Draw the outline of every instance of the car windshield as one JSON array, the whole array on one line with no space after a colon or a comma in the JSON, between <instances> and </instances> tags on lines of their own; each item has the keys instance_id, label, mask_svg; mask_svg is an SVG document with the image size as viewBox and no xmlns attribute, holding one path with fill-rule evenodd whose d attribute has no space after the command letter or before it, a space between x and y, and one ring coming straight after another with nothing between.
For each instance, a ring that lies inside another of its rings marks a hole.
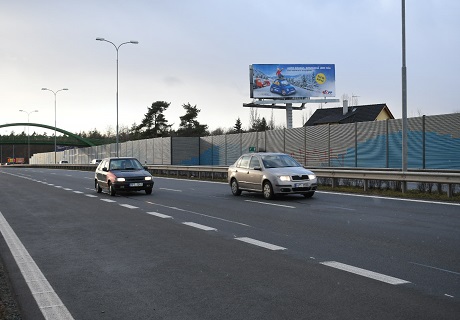
<instances>
[{"instance_id":1,"label":"car windshield","mask_svg":"<svg viewBox=\"0 0 460 320\"><path fill-rule=\"evenodd\" d=\"M137 160L133 159L114 159L110 161L110 166L109 170L139 170L143 169L142 165Z\"/></svg>"},{"instance_id":2,"label":"car windshield","mask_svg":"<svg viewBox=\"0 0 460 320\"><path fill-rule=\"evenodd\" d=\"M262 159L263 164L265 168L273 168L292 167L301 167L301 166L296 160L291 157L287 155L265 155L261 157Z\"/></svg>"}]
</instances>

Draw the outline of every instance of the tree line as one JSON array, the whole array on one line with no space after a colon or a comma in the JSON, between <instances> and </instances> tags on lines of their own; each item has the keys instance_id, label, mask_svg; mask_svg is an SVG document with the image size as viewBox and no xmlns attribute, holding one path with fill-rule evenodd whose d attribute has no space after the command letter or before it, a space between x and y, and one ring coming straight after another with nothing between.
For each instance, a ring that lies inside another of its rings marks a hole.
<instances>
[{"instance_id":1,"label":"tree line","mask_svg":"<svg viewBox=\"0 0 460 320\"><path fill-rule=\"evenodd\" d=\"M170 106L170 102L160 101L156 101L151 104L139 125L135 123L129 128L121 126L119 129L119 141L128 141L153 138L178 136L187 137L200 137L212 135L217 135L271 130L275 128L273 116L269 123L264 117L260 118L256 109L251 108L250 125L248 129L244 129L241 119L237 118L233 127L225 129L220 127L214 130L210 131L208 125L200 123L197 118L201 110L195 105L193 106L189 103L181 105L184 108L185 114L179 117L180 121L178 129L174 130L164 113ZM83 131L78 134L84 138L93 139L105 139L110 138L115 139L115 135L110 129L106 133L102 133L95 129L88 132Z\"/></svg>"},{"instance_id":2,"label":"tree line","mask_svg":"<svg viewBox=\"0 0 460 320\"><path fill-rule=\"evenodd\" d=\"M151 104L139 125L135 123L129 127L121 125L119 129L119 141L121 142L161 137L181 136L184 137L200 137L212 135L218 135L249 132L258 132L282 128L276 128L274 123L273 114L269 122L264 117L260 117L256 108L251 108L250 113L250 123L249 128L245 129L240 118L237 118L233 127L229 128L224 128L220 127L210 131L208 125L200 123L197 118L201 110L195 105L193 106L189 103L181 105L183 106L185 114L179 117L180 121L178 129L174 130L164 113L170 106L170 102L160 101L156 101ZM96 144L106 144L114 142L116 138L116 134L112 128L108 128L106 132L102 132L95 128L95 129L87 131L82 131L76 134L91 141ZM49 135L45 132L41 134L34 132L30 134L30 139L32 143L54 140L54 135ZM5 142L8 140L18 138L22 140L27 138L27 134L23 132L17 135L13 130L9 135L1 136ZM68 137L62 136L57 136L57 144L62 140L68 139Z\"/></svg>"}]
</instances>

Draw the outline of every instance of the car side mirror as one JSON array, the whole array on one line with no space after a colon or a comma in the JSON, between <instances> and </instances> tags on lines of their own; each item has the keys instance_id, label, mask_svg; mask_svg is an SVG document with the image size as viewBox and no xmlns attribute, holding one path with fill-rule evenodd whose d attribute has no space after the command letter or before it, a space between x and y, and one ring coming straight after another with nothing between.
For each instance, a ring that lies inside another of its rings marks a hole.
<instances>
[{"instance_id":1,"label":"car side mirror","mask_svg":"<svg viewBox=\"0 0 460 320\"><path fill-rule=\"evenodd\" d=\"M105 167L101 170L107 172L108 172L108 171L107 167Z\"/></svg>"},{"instance_id":2,"label":"car side mirror","mask_svg":"<svg viewBox=\"0 0 460 320\"><path fill-rule=\"evenodd\" d=\"M262 170L260 166L256 166L252 169L255 170L261 171Z\"/></svg>"}]
</instances>

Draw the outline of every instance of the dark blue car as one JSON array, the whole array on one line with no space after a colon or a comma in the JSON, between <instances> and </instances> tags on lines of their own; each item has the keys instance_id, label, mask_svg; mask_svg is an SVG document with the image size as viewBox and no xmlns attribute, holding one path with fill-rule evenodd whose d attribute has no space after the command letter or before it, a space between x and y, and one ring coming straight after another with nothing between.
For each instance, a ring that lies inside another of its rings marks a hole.
<instances>
[{"instance_id":1,"label":"dark blue car","mask_svg":"<svg viewBox=\"0 0 460 320\"><path fill-rule=\"evenodd\" d=\"M276 79L272 84L270 88L271 93L276 93L285 96L296 93L296 89L284 79Z\"/></svg>"}]
</instances>

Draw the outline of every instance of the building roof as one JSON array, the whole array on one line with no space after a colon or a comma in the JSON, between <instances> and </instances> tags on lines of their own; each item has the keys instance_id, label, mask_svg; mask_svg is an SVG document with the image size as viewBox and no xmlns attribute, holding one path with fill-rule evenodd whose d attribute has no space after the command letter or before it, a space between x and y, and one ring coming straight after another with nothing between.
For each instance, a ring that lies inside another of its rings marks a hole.
<instances>
[{"instance_id":1,"label":"building roof","mask_svg":"<svg viewBox=\"0 0 460 320\"><path fill-rule=\"evenodd\" d=\"M374 104L370 105L352 106L348 107L348 111L344 116L342 107L336 108L332 108L318 109L309 119L305 124L305 126L311 126L325 124L339 124L370 121L375 121L384 109L388 115L389 119L395 119L386 104Z\"/></svg>"}]
</instances>

